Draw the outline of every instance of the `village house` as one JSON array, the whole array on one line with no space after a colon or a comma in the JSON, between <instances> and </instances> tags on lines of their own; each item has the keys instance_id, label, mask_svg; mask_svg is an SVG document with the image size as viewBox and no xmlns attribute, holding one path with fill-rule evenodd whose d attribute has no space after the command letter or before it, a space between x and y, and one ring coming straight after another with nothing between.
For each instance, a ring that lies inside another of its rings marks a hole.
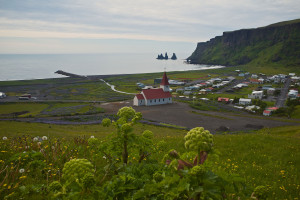
<instances>
[{"instance_id":1,"label":"village house","mask_svg":"<svg viewBox=\"0 0 300 200\"><path fill-rule=\"evenodd\" d=\"M199 92L199 94L204 94L204 95L208 93L206 89L201 89Z\"/></svg>"},{"instance_id":2,"label":"village house","mask_svg":"<svg viewBox=\"0 0 300 200\"><path fill-rule=\"evenodd\" d=\"M263 91L253 91L252 93L248 95L248 98L255 99L262 99L263 97Z\"/></svg>"},{"instance_id":3,"label":"village house","mask_svg":"<svg viewBox=\"0 0 300 200\"><path fill-rule=\"evenodd\" d=\"M240 98L239 100L239 104L242 105L250 105L251 103L251 99Z\"/></svg>"},{"instance_id":4,"label":"village house","mask_svg":"<svg viewBox=\"0 0 300 200\"><path fill-rule=\"evenodd\" d=\"M263 113L264 116L270 116L272 113L273 112L277 110L279 108L277 107L270 107L266 109L265 109Z\"/></svg>"},{"instance_id":5,"label":"village house","mask_svg":"<svg viewBox=\"0 0 300 200\"><path fill-rule=\"evenodd\" d=\"M2 92L0 92L0 98L5 98L6 96L6 94Z\"/></svg>"},{"instance_id":6,"label":"village house","mask_svg":"<svg viewBox=\"0 0 300 200\"><path fill-rule=\"evenodd\" d=\"M288 98L294 99L298 97L298 91L293 89L289 90L288 94Z\"/></svg>"},{"instance_id":7,"label":"village house","mask_svg":"<svg viewBox=\"0 0 300 200\"><path fill-rule=\"evenodd\" d=\"M167 104L172 103L172 96L170 92L171 88L170 90L168 79L166 73L165 71L162 80L160 84L160 88L155 88L143 89L141 93L136 95L134 98L133 103L134 106L149 106L156 105Z\"/></svg>"},{"instance_id":8,"label":"village house","mask_svg":"<svg viewBox=\"0 0 300 200\"><path fill-rule=\"evenodd\" d=\"M230 99L228 98L218 97L218 102L230 103Z\"/></svg>"}]
</instances>

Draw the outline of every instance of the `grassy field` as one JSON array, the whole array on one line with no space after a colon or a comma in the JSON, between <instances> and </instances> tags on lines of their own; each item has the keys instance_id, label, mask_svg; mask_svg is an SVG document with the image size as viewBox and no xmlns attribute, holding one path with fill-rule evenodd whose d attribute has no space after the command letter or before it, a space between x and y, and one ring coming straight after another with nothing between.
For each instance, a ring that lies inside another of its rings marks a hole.
<instances>
[{"instance_id":1,"label":"grassy field","mask_svg":"<svg viewBox=\"0 0 300 200\"><path fill-rule=\"evenodd\" d=\"M215 147L219 153L218 159L214 157L214 169L216 172L221 171L225 171L230 174L239 174L245 181L247 192L253 191L256 186L261 185L268 186L270 189L269 194L271 199L297 199L300 195L300 131L299 126L293 126L291 127L285 127L269 129L264 129L259 131L247 133L214 135ZM8 141L18 137L22 138L25 134L29 139L35 136L47 136L51 142L59 140L64 143L60 145L66 145L65 156L63 160L66 161L72 157L85 158L93 160L89 151L80 144L75 144L74 142L78 136L88 138L92 135L101 139L114 130L110 127L104 127L101 125L53 125L34 123L29 123L8 121L6 122L0 122L0 135L8 137ZM181 153L185 152L183 137L187 131L175 129L141 124L137 124L134 129L135 133L139 134L146 130L151 130L154 134L154 141L157 142L163 140L166 142L165 153L170 149L175 149ZM25 151L24 146L18 144L14 147L5 143L6 141L1 141L1 151L0 156L2 168L10 162L8 155L12 156L16 153ZM63 164L62 161L54 161L52 157L45 158L46 165L55 173L49 177L39 181L45 184L49 181L57 180L60 178L54 171L58 168L62 168ZM26 172L27 179L19 182L20 186L32 183L35 172ZM9 188L1 186L1 192L15 191L14 184ZM152 154L155 159L161 160L163 155L161 152L160 154ZM6 149L9 145L12 149ZM102 166L99 163L98 167Z\"/></svg>"},{"instance_id":2,"label":"grassy field","mask_svg":"<svg viewBox=\"0 0 300 200\"><path fill-rule=\"evenodd\" d=\"M74 115L87 114L93 114L97 113L104 112L104 109L99 106L98 104L88 103L64 103L50 102L44 103L28 102L26 103L1 103L0 106L0 118L7 117L34 117L57 116Z\"/></svg>"},{"instance_id":3,"label":"grassy field","mask_svg":"<svg viewBox=\"0 0 300 200\"><path fill-rule=\"evenodd\" d=\"M76 84L65 85L57 87L51 90L51 95L59 99L70 100L80 100L101 101L118 101L128 99L132 99L133 97L132 95L128 95L119 93L112 91L110 87L108 87L105 83L98 81L93 81L89 82Z\"/></svg>"}]
</instances>

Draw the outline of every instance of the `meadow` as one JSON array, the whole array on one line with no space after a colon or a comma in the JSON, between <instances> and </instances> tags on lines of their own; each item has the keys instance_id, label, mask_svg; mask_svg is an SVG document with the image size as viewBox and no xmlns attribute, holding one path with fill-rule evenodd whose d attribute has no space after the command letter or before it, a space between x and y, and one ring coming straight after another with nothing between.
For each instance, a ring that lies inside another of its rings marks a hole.
<instances>
[{"instance_id":1,"label":"meadow","mask_svg":"<svg viewBox=\"0 0 300 200\"><path fill-rule=\"evenodd\" d=\"M15 122L11 121L5 122L0 122L1 148L0 154L1 184L0 194L1 198L13 199L17 197L42 199L50 196L49 185L54 181L60 181L64 164L71 159L78 158L87 158L96 168L95 177L97 187L103 187L101 181L105 173L104 167L107 163L102 154L93 150L87 140L92 136L104 142L108 134L116 130L111 127L105 127L100 124L94 125L51 125L35 123ZM239 176L243 181L243 193L236 194L248 199L254 189L258 186L266 186L268 199L297 199L300 195L300 131L299 126L292 126L255 131L246 133L230 134L220 134L214 135L214 141L215 155L208 158L212 171L218 174L226 174L233 177ZM156 146L163 140L165 144L162 149L153 152L150 158L161 162L164 156L170 149L174 149L182 154L187 151L184 147L184 137L187 131L173 128L160 127L136 123L133 132L139 136L146 130L153 131L153 141ZM134 163L136 157L130 157L128 161ZM230 199L238 199L232 193ZM42 136L46 136L48 140L41 140ZM38 141L34 141L36 136L40 136ZM35 166L41 167L37 172ZM36 156L36 152L42 153ZM25 171L20 173L21 168Z\"/></svg>"},{"instance_id":2,"label":"meadow","mask_svg":"<svg viewBox=\"0 0 300 200\"><path fill-rule=\"evenodd\" d=\"M101 113L105 110L99 106L101 104L93 103L85 103L53 102L49 102L39 103L35 102L17 103L12 102L8 103L1 102L0 107L0 118L14 118L18 117L22 118L27 117L37 117L60 116L68 116L75 115L92 114Z\"/></svg>"}]
</instances>

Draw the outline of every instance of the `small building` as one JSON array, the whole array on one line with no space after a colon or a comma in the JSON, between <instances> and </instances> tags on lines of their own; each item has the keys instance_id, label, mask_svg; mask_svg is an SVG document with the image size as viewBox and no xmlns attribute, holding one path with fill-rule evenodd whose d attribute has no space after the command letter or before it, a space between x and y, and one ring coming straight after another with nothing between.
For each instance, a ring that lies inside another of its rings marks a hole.
<instances>
[{"instance_id":1,"label":"small building","mask_svg":"<svg viewBox=\"0 0 300 200\"><path fill-rule=\"evenodd\" d=\"M201 89L199 92L199 94L207 94L207 90L205 89Z\"/></svg>"},{"instance_id":2,"label":"small building","mask_svg":"<svg viewBox=\"0 0 300 200\"><path fill-rule=\"evenodd\" d=\"M264 110L263 113L264 116L270 116L271 115L271 111L269 110Z\"/></svg>"},{"instance_id":3,"label":"small building","mask_svg":"<svg viewBox=\"0 0 300 200\"><path fill-rule=\"evenodd\" d=\"M245 109L251 112L256 112L253 110L257 110L261 108L260 107L255 105L253 105L245 107Z\"/></svg>"},{"instance_id":4,"label":"small building","mask_svg":"<svg viewBox=\"0 0 300 200\"><path fill-rule=\"evenodd\" d=\"M142 83L136 83L136 85L140 88L144 88L146 86Z\"/></svg>"},{"instance_id":5,"label":"small building","mask_svg":"<svg viewBox=\"0 0 300 200\"><path fill-rule=\"evenodd\" d=\"M300 78L300 77L294 76L292 78L291 76L291 81L295 83L295 82L299 82Z\"/></svg>"},{"instance_id":6,"label":"small building","mask_svg":"<svg viewBox=\"0 0 300 200\"><path fill-rule=\"evenodd\" d=\"M294 99L298 97L298 91L296 90L289 90L288 94L288 98L290 98Z\"/></svg>"},{"instance_id":7,"label":"small building","mask_svg":"<svg viewBox=\"0 0 300 200\"><path fill-rule=\"evenodd\" d=\"M178 93L183 93L184 91L184 89L182 88L177 88L176 91Z\"/></svg>"},{"instance_id":8,"label":"small building","mask_svg":"<svg viewBox=\"0 0 300 200\"><path fill-rule=\"evenodd\" d=\"M239 100L239 104L242 105L250 105L252 100L250 99L240 98Z\"/></svg>"},{"instance_id":9,"label":"small building","mask_svg":"<svg viewBox=\"0 0 300 200\"><path fill-rule=\"evenodd\" d=\"M184 91L183 95L189 96L189 95L193 94L192 91Z\"/></svg>"},{"instance_id":10,"label":"small building","mask_svg":"<svg viewBox=\"0 0 300 200\"><path fill-rule=\"evenodd\" d=\"M269 90L267 89L272 88L272 85L263 85L262 88L262 90Z\"/></svg>"},{"instance_id":11,"label":"small building","mask_svg":"<svg viewBox=\"0 0 300 200\"><path fill-rule=\"evenodd\" d=\"M273 112L277 110L279 108L277 107L268 107L270 108L266 108L263 113L264 116L270 116L272 113Z\"/></svg>"},{"instance_id":12,"label":"small building","mask_svg":"<svg viewBox=\"0 0 300 200\"><path fill-rule=\"evenodd\" d=\"M263 91L253 91L252 93L248 95L248 98L255 99L262 99L263 97Z\"/></svg>"},{"instance_id":13,"label":"small building","mask_svg":"<svg viewBox=\"0 0 300 200\"><path fill-rule=\"evenodd\" d=\"M218 102L220 102L229 103L230 101L230 99L229 98L225 98L220 97L218 98Z\"/></svg>"},{"instance_id":14,"label":"small building","mask_svg":"<svg viewBox=\"0 0 300 200\"><path fill-rule=\"evenodd\" d=\"M7 97L6 96L6 94L2 92L0 92L0 99Z\"/></svg>"},{"instance_id":15,"label":"small building","mask_svg":"<svg viewBox=\"0 0 300 200\"><path fill-rule=\"evenodd\" d=\"M259 84L261 82L257 79L250 79L250 83L255 84Z\"/></svg>"},{"instance_id":16,"label":"small building","mask_svg":"<svg viewBox=\"0 0 300 200\"><path fill-rule=\"evenodd\" d=\"M255 74L252 74L251 77L253 79L257 79L259 77Z\"/></svg>"}]
</instances>

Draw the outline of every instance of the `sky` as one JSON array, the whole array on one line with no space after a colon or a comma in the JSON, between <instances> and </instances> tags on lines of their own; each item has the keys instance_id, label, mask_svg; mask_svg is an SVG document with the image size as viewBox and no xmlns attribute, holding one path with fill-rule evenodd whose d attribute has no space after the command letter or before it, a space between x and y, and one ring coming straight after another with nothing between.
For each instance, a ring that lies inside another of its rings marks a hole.
<instances>
[{"instance_id":1,"label":"sky","mask_svg":"<svg viewBox=\"0 0 300 200\"><path fill-rule=\"evenodd\" d=\"M254 28L268 25L273 23L300 18L300 0L294 0L183 0L100 0L0 0L0 54L33 54L38 53L42 54L87 53L152 53L177 52L192 53L198 42L203 42L220 35L225 31L230 31L247 28Z\"/></svg>"}]
</instances>

